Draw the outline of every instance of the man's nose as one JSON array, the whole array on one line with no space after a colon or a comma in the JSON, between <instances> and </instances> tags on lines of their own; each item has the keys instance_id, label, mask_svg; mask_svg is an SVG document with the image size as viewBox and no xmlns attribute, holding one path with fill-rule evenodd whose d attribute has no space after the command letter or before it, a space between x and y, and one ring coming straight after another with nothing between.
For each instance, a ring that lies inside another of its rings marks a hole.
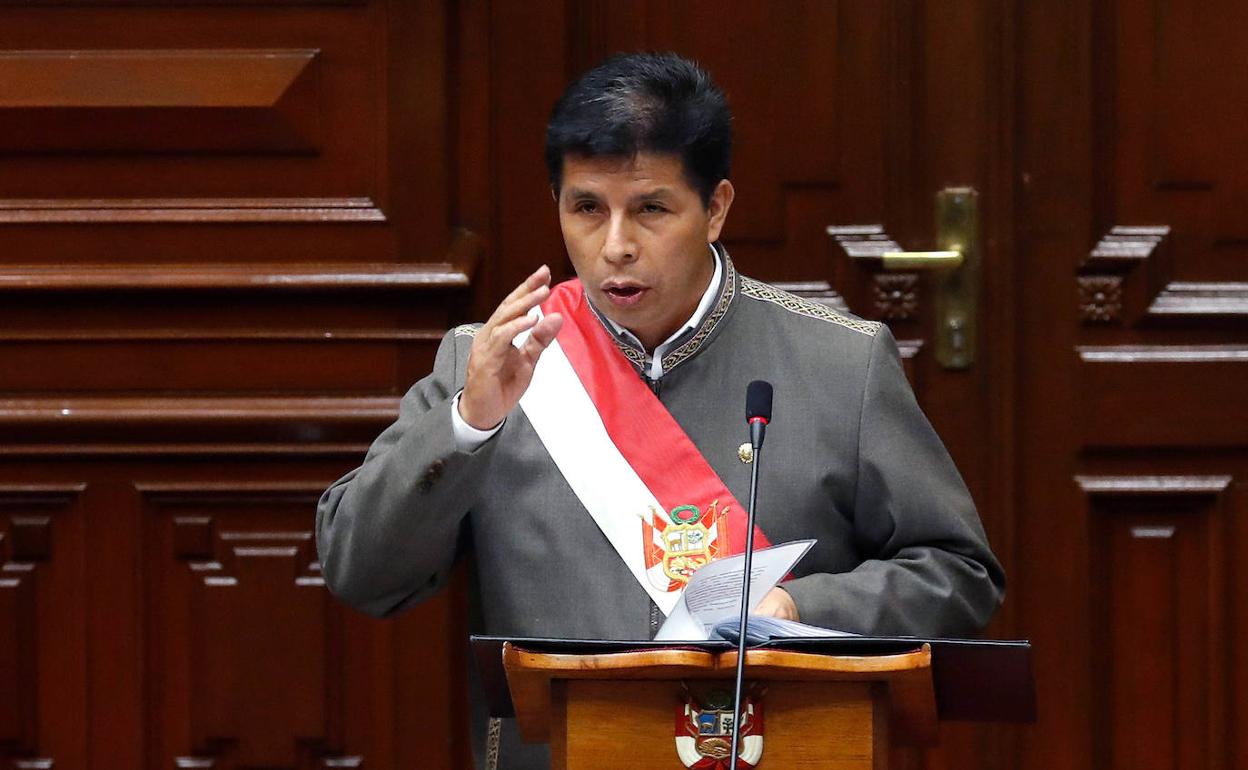
<instances>
[{"instance_id":1,"label":"man's nose","mask_svg":"<svg viewBox=\"0 0 1248 770\"><path fill-rule=\"evenodd\" d=\"M608 262L615 263L629 262L635 260L637 255L637 246L632 224L628 217L622 215L612 216L609 222L607 236L603 248L603 256Z\"/></svg>"}]
</instances>

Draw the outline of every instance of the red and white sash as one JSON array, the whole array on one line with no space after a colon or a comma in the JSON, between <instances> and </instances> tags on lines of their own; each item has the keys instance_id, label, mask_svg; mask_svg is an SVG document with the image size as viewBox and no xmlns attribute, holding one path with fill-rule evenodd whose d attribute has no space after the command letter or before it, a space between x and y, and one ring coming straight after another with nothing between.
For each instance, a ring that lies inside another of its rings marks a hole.
<instances>
[{"instance_id":1,"label":"red and white sash","mask_svg":"<svg viewBox=\"0 0 1248 770\"><path fill-rule=\"evenodd\" d=\"M532 382L519 403L565 479L637 580L666 615L674 608L689 574L703 561L744 551L746 512L682 429L619 350L587 304L580 281L574 280L557 285L536 314L560 313L565 320L559 334L539 359ZM770 545L756 526L755 547Z\"/></svg>"}]
</instances>

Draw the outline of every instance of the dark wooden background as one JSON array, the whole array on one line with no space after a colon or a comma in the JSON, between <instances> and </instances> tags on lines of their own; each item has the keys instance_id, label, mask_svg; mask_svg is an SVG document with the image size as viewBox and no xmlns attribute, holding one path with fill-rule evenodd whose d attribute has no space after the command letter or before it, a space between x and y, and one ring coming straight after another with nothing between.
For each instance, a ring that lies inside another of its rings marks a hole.
<instances>
[{"instance_id":1,"label":"dark wooden background","mask_svg":"<svg viewBox=\"0 0 1248 770\"><path fill-rule=\"evenodd\" d=\"M743 271L892 325L920 399L963 470L1011 582L1006 607L988 633L1034 640L1040 721L1029 727L945 725L943 750L897 756L900 766L934 768L1248 768L1248 669L1238 659L1248 627L1247 526L1248 316L1248 9L1236 1L1059 0L602 2L383 0L0 0L0 768L457 768L467 766L462 586L396 621L371 621L334 603L319 578L312 532L314 501L395 415L398 396L428 368L443 330L478 317L540 261L568 274L539 151L548 109L571 76L616 49L672 49L701 59L726 88L737 115L736 202L726 238ZM985 259L977 364L966 372L943 371L932 358L932 287L924 276L880 274L828 237L827 226L855 226L914 250L933 246L933 195L950 184L979 190Z\"/></svg>"}]
</instances>

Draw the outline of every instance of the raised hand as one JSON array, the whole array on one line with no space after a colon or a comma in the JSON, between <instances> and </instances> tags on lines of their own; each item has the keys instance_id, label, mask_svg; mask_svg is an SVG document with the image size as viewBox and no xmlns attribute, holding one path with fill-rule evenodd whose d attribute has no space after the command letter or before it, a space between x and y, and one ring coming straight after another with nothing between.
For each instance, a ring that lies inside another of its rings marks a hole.
<instances>
[{"instance_id":1,"label":"raised hand","mask_svg":"<svg viewBox=\"0 0 1248 770\"><path fill-rule=\"evenodd\" d=\"M468 425L481 430L488 430L499 424L518 402L530 383L534 368L541 354L555 338L564 321L559 314L551 314L537 321L527 314L550 296L550 269L544 264L508 295L476 334L473 342L467 367L465 386L459 402L460 415ZM519 349L512 344L516 336L530 329L532 333Z\"/></svg>"}]
</instances>

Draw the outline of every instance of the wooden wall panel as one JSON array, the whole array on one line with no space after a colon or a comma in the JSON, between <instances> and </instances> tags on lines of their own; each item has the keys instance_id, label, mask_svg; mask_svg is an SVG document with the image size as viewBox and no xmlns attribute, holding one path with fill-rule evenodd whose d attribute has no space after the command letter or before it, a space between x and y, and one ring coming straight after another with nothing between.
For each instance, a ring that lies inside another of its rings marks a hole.
<instances>
[{"instance_id":1,"label":"wooden wall panel","mask_svg":"<svg viewBox=\"0 0 1248 770\"><path fill-rule=\"evenodd\" d=\"M350 653L344 639L345 612L323 588L308 514L325 485L317 483L143 483L138 488L144 499L149 591L152 598L151 644L156 651L148 680L162 685L151 693L150 731L162 767L178 761L210 762L243 767L286 768L359 764L360 755L344 753L347 681L344 665Z\"/></svg>"},{"instance_id":2,"label":"wooden wall panel","mask_svg":"<svg viewBox=\"0 0 1248 770\"><path fill-rule=\"evenodd\" d=\"M1080 361L1080 426L1085 447L1243 447L1248 420L1248 407L1241 396L1248 391L1248 351L1238 345L1127 345L1123 346L1079 346L1078 353Z\"/></svg>"},{"instance_id":3,"label":"wooden wall panel","mask_svg":"<svg viewBox=\"0 0 1248 770\"><path fill-rule=\"evenodd\" d=\"M60 674L81 671L82 635L76 622L81 604L73 599L83 576L75 560L81 553L74 542L82 533L78 503L85 486L79 483L47 484L0 483L0 694L0 759L73 762L77 753L63 742L74 719L82 719L84 704L73 702L80 692ZM48 692L47 683L60 680L63 692Z\"/></svg>"},{"instance_id":4,"label":"wooden wall panel","mask_svg":"<svg viewBox=\"0 0 1248 770\"><path fill-rule=\"evenodd\" d=\"M1227 675L1235 638L1227 634L1229 608L1238 601L1227 579L1231 478L1226 476L1079 477L1077 481L1090 500L1092 550L1097 556L1093 566L1094 644L1098 765L1106 767L1218 767L1228 759Z\"/></svg>"},{"instance_id":5,"label":"wooden wall panel","mask_svg":"<svg viewBox=\"0 0 1248 770\"><path fill-rule=\"evenodd\" d=\"M72 6L37 4L3 6L0 40L0 146L0 222L27 224L10 231L5 260L29 264L47 260L150 263L255 262L260 261L437 262L445 260L451 237L455 182L449 177L456 107L444 81L449 77L446 10L436 1L393 3L285 4L286 5L194 3ZM71 223L108 225L108 234L56 226Z\"/></svg>"},{"instance_id":6,"label":"wooden wall panel","mask_svg":"<svg viewBox=\"0 0 1248 770\"><path fill-rule=\"evenodd\" d=\"M319 51L285 50L207 51L203 50L49 51L3 52L0 63L0 150L24 153L78 153L101 152L144 153L308 153L320 149Z\"/></svg>"},{"instance_id":7,"label":"wooden wall panel","mask_svg":"<svg viewBox=\"0 0 1248 770\"><path fill-rule=\"evenodd\" d=\"M461 224L488 233L490 205L460 192L486 189L486 162L457 148L464 138L489 135L488 80L473 59L451 61L488 41L478 4L419 0L1 2L0 7L0 357L7 363L0 372L0 766L20 768L191 767L292 768L466 766L462 583L398 621L373 621L335 602L320 580L312 532L316 498L331 481L358 463L369 443L396 415L399 396L428 371L444 330L469 318L484 242ZM40 521L51 536L49 553L38 552ZM460 86L476 89L476 102L460 104Z\"/></svg>"},{"instance_id":8,"label":"wooden wall panel","mask_svg":"<svg viewBox=\"0 0 1248 770\"><path fill-rule=\"evenodd\" d=\"M1246 755L1232 736L1246 706L1231 688L1240 681L1242 578L1233 562L1246 546L1237 481L1244 473L1248 415L1241 407L1244 378L1242 222L1244 147L1229 111L1242 102L1243 9L1237 5L1121 0L1109 3L1065 3L1060 10L1022 11L1024 77L1020 80L1021 206L1025 304L1019 340L1024 347L1022 434L1031 438L1023 447L1022 540L1043 545L1027 551L1020 571L1026 630L1036 644L1043 733L1027 736L1022 766L1238 768Z\"/></svg>"}]
</instances>

